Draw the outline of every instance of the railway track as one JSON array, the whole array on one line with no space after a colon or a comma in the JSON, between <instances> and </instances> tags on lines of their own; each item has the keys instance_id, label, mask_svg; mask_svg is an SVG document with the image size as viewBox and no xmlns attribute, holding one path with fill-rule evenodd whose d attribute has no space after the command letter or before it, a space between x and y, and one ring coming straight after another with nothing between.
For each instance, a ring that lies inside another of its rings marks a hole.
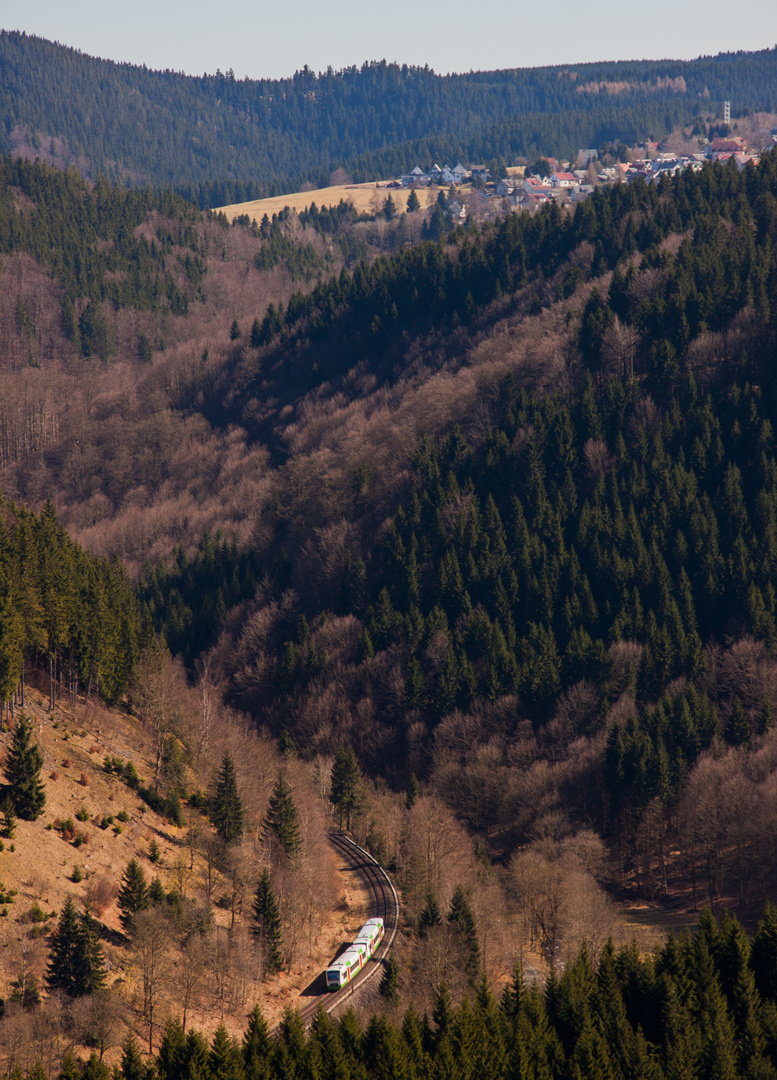
<instances>
[{"instance_id":1,"label":"railway track","mask_svg":"<svg viewBox=\"0 0 777 1080\"><path fill-rule=\"evenodd\" d=\"M310 1024L320 1005L328 1014L350 998L382 969L381 961L388 955L397 932L399 915L399 902L397 894L388 874L368 852L343 833L332 831L329 838L332 845L363 878L371 894L371 909L367 917L381 917L384 921L384 938L373 957L350 983L335 992L324 990L300 1010L300 1016L306 1027Z\"/></svg>"}]
</instances>

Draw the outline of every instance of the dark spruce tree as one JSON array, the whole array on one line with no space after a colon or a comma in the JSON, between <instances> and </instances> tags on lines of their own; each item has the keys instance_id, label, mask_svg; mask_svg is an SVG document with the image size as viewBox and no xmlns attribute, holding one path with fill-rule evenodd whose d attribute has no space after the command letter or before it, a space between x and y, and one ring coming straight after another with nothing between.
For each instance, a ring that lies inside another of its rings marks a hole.
<instances>
[{"instance_id":1,"label":"dark spruce tree","mask_svg":"<svg viewBox=\"0 0 777 1080\"><path fill-rule=\"evenodd\" d=\"M270 1060L271 1042L269 1028L259 1006L257 1004L249 1015L248 1026L243 1039L242 1053L246 1080L269 1080L270 1074Z\"/></svg>"},{"instance_id":2,"label":"dark spruce tree","mask_svg":"<svg viewBox=\"0 0 777 1080\"><path fill-rule=\"evenodd\" d=\"M130 931L134 915L139 911L147 909L151 902L148 886L142 869L136 860L132 859L127 866L119 892L117 902L120 912L120 920L125 931Z\"/></svg>"},{"instance_id":3,"label":"dark spruce tree","mask_svg":"<svg viewBox=\"0 0 777 1080\"><path fill-rule=\"evenodd\" d=\"M346 821L346 828L350 830L351 815L358 810L360 798L361 775L356 757L351 745L338 749L332 771L330 794L330 800L338 812L339 828L343 827L343 816Z\"/></svg>"},{"instance_id":4,"label":"dark spruce tree","mask_svg":"<svg viewBox=\"0 0 777 1080\"><path fill-rule=\"evenodd\" d=\"M46 799L44 786L40 776L43 763L43 756L38 746L34 743L32 725L26 717L22 716L13 733L11 745L6 759L5 774L8 781L8 790L17 816L25 820L35 820L43 813Z\"/></svg>"},{"instance_id":5,"label":"dark spruce tree","mask_svg":"<svg viewBox=\"0 0 777 1080\"><path fill-rule=\"evenodd\" d=\"M398 1000L399 964L392 950L384 962L384 971L379 986L379 991L381 995L392 1001Z\"/></svg>"},{"instance_id":6,"label":"dark spruce tree","mask_svg":"<svg viewBox=\"0 0 777 1080\"><path fill-rule=\"evenodd\" d=\"M222 762L222 766L216 778L210 811L211 820L220 838L229 846L241 843L244 833L244 823L242 802L239 794L233 761L229 755L225 753Z\"/></svg>"},{"instance_id":7,"label":"dark spruce tree","mask_svg":"<svg viewBox=\"0 0 777 1080\"><path fill-rule=\"evenodd\" d=\"M299 828L298 815L289 786L282 774L279 774L264 818L263 831L266 839L273 837L288 856L293 857L299 853L302 845Z\"/></svg>"},{"instance_id":8,"label":"dark spruce tree","mask_svg":"<svg viewBox=\"0 0 777 1080\"><path fill-rule=\"evenodd\" d=\"M282 970L283 963L281 949L281 920L277 902L272 887L269 871L265 868L261 876L255 897L253 910L254 920L253 932L264 950L266 974L274 974Z\"/></svg>"},{"instance_id":9,"label":"dark spruce tree","mask_svg":"<svg viewBox=\"0 0 777 1080\"><path fill-rule=\"evenodd\" d=\"M46 979L49 990L60 989L72 997L90 994L103 988L105 980L105 968L96 922L87 911L78 916L72 897L68 896L65 902L56 927L50 938L51 950Z\"/></svg>"}]
</instances>

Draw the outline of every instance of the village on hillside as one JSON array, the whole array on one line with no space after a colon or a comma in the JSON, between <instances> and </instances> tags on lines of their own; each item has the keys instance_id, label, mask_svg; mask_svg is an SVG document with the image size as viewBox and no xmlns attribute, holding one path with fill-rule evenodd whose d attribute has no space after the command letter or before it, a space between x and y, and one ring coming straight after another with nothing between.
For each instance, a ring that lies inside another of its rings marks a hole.
<instances>
[{"instance_id":1,"label":"village on hillside","mask_svg":"<svg viewBox=\"0 0 777 1080\"><path fill-rule=\"evenodd\" d=\"M649 182L658 182L663 176L672 176L687 169L699 171L706 162L733 160L739 170L759 162L761 153L777 143L777 128L773 128L766 147L754 147L743 137L715 137L696 153L678 154L657 143L646 142L635 148L643 155L630 161L604 165L600 163L596 149L579 149L575 163L561 162L552 157L542 158L549 168L546 176L531 171L526 167L507 169L508 175L498 178L492 176L486 164L472 164L466 167L460 162L454 167L433 164L426 172L416 165L410 173L403 175L389 186L415 189L436 186L454 188L470 183L484 204L496 199L499 210L535 211L551 202L574 203L585 200L597 186L631 182L639 177ZM452 220L463 221L469 215L464 200L452 197L446 202L445 213Z\"/></svg>"}]
</instances>

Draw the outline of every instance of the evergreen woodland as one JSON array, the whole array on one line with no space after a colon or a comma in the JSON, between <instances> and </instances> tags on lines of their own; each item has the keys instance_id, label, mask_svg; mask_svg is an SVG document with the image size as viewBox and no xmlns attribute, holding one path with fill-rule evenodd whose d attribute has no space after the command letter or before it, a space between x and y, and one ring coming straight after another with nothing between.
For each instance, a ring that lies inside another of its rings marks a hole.
<instances>
[{"instance_id":1,"label":"evergreen woodland","mask_svg":"<svg viewBox=\"0 0 777 1080\"><path fill-rule=\"evenodd\" d=\"M0 506L0 708L9 705L22 678L25 659L59 669L67 684L86 693L98 693L107 701L116 704L127 690L140 647L141 633L139 611L131 584L119 560L97 559L72 541L59 524L52 504L48 502L39 516L5 501ZM32 781L7 772L19 817L38 816L40 800L32 791L22 795L22 786ZM22 723L14 736L17 742L26 727ZM21 760L21 748L12 761Z\"/></svg>"},{"instance_id":2,"label":"evergreen woodland","mask_svg":"<svg viewBox=\"0 0 777 1080\"><path fill-rule=\"evenodd\" d=\"M641 956L635 947L606 947L595 965L584 949L560 976L551 977L543 989L527 985L518 969L497 1000L482 979L471 998L454 1005L444 984L438 988L431 1017L418 1015L412 1006L359 1023L352 1011L335 1020L320 1009L307 1033L298 1014L288 1009L273 1039L258 1005L252 1012L243 1039L233 1041L221 1026L210 1043L197 1031L184 1032L178 1020L170 1020L148 1074L131 1037L125 1042L122 1062L113 1075L129 1080L142 1075L167 1080L193 1075L209 1080L307 1080L330 1075L346 1080L419 1080L436 1077L549 1080L641 1080L772 1079L777 1073L777 1008L774 973L777 913L768 907L751 940L731 915L718 922L706 910L695 935L669 941L650 956ZM77 1076L68 1054L59 1077ZM91 1062L82 1076L110 1077ZM44 1069L26 1076L47 1076Z\"/></svg>"}]
</instances>

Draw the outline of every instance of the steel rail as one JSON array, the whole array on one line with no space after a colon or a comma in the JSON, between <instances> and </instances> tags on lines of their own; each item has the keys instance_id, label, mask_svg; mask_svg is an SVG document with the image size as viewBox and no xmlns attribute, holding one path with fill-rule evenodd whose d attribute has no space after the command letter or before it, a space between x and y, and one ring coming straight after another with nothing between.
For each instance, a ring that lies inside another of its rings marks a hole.
<instances>
[{"instance_id":1,"label":"steel rail","mask_svg":"<svg viewBox=\"0 0 777 1080\"><path fill-rule=\"evenodd\" d=\"M368 917L381 917L384 921L384 938L371 959L374 963L367 961L361 971L347 984L336 992L326 991L300 1010L300 1016L305 1026L309 1026L320 1007L328 1014L351 997L376 975L382 966L380 962L387 957L396 936L399 920L399 899L395 888L387 872L371 854L345 834L333 830L329 837L331 845L350 862L351 866L363 877L372 895L371 907L375 908Z\"/></svg>"}]
</instances>

